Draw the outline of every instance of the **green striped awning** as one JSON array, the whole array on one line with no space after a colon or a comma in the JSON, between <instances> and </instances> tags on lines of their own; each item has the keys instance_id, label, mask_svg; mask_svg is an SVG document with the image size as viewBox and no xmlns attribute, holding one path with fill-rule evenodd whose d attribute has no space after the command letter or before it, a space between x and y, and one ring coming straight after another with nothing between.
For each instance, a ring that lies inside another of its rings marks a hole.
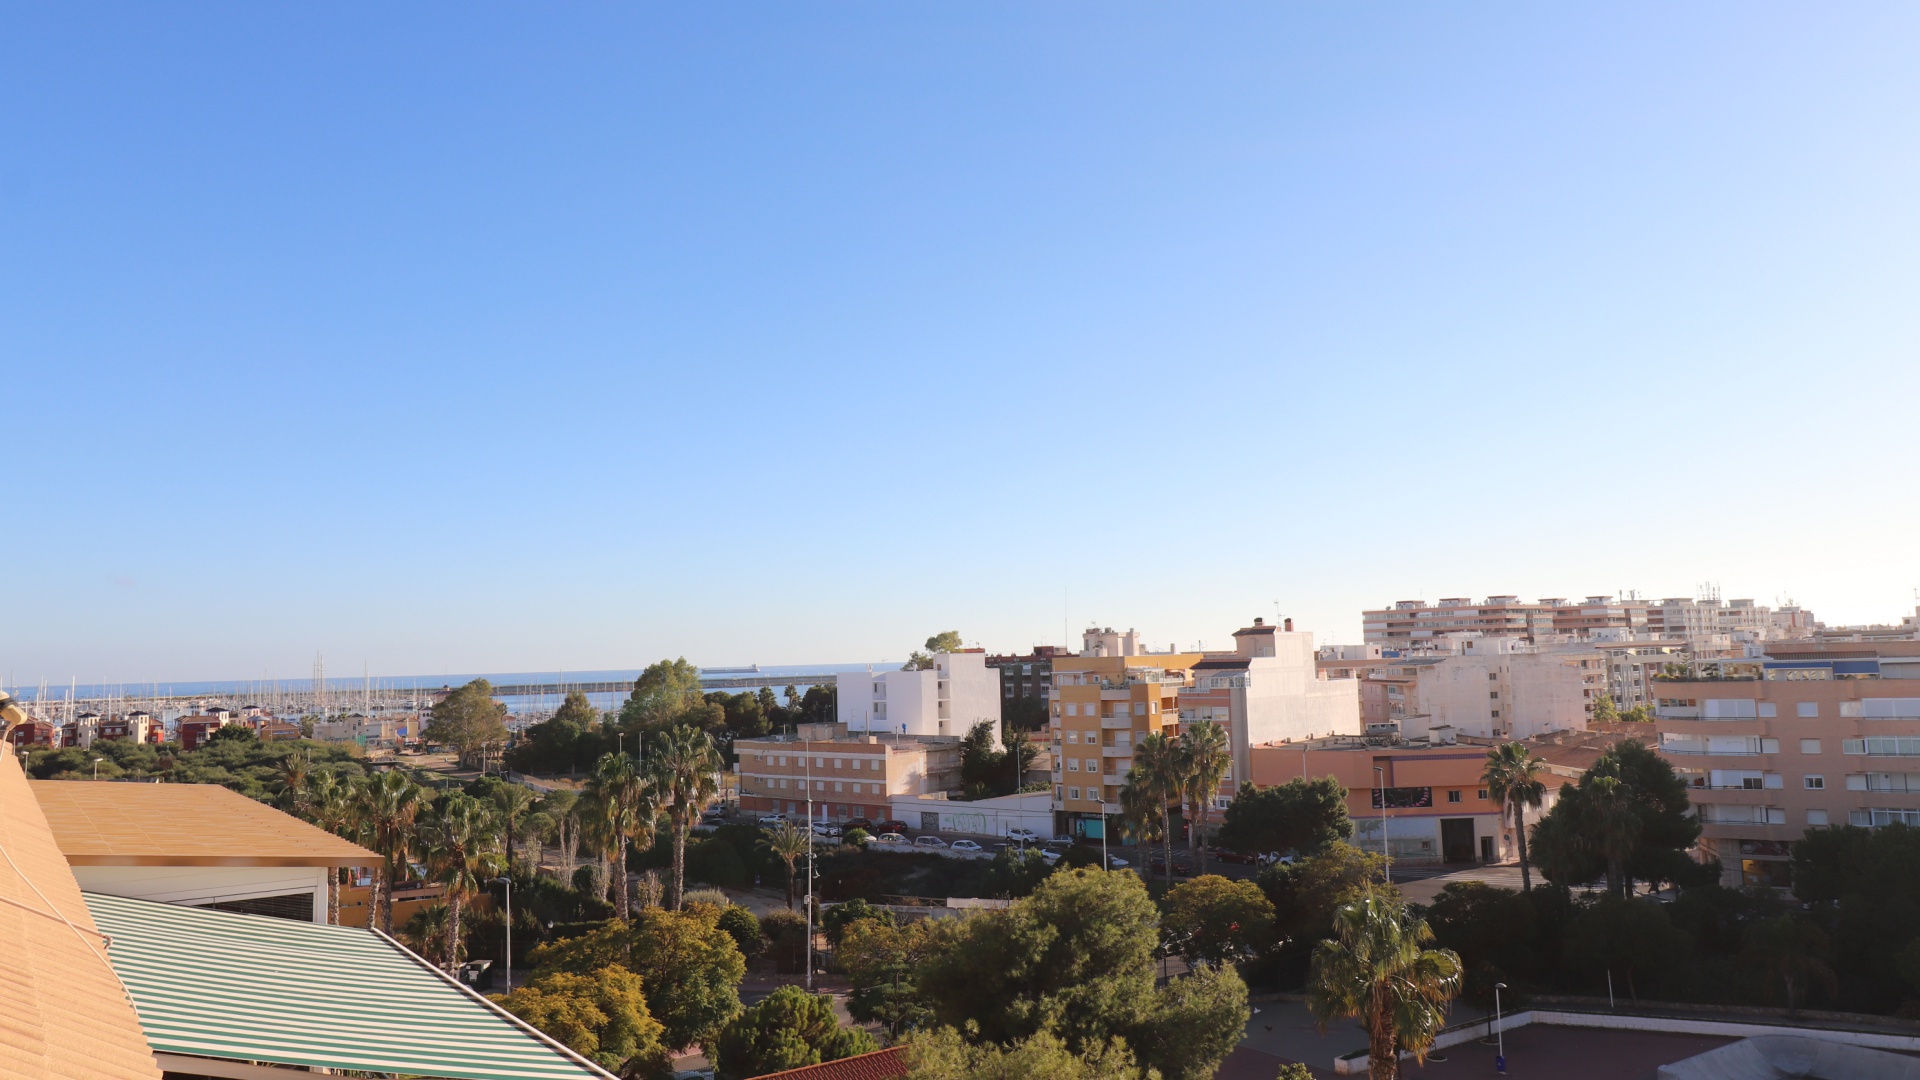
<instances>
[{"instance_id":1,"label":"green striped awning","mask_svg":"<svg viewBox=\"0 0 1920 1080\"><path fill-rule=\"evenodd\" d=\"M384 936L368 930L298 922L87 893L84 898L100 930L110 937L109 960L131 995L146 1036L156 1054L466 1080L609 1080L610 1075L448 978Z\"/></svg>"}]
</instances>

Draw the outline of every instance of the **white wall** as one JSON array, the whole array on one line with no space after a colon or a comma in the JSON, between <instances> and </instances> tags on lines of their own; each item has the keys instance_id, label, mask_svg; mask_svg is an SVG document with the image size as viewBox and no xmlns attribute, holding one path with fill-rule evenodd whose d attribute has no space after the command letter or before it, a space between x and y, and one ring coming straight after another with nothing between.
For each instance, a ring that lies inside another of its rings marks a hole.
<instances>
[{"instance_id":1,"label":"white wall","mask_svg":"<svg viewBox=\"0 0 1920 1080\"><path fill-rule=\"evenodd\" d=\"M946 730L932 733L964 736L977 723L984 720L990 723L998 745L1001 708L999 671L986 667L984 653L943 653L935 656L936 674L947 682L948 708L948 722Z\"/></svg>"},{"instance_id":2,"label":"white wall","mask_svg":"<svg viewBox=\"0 0 1920 1080\"><path fill-rule=\"evenodd\" d=\"M327 915L326 868L311 867L105 866L72 866L72 872L83 891L188 906L310 891L314 898L314 923L325 923Z\"/></svg>"},{"instance_id":3,"label":"white wall","mask_svg":"<svg viewBox=\"0 0 1920 1080\"><path fill-rule=\"evenodd\" d=\"M963 736L978 719L992 720L997 740L1000 686L998 672L986 667L982 653L936 654L934 669L923 671L881 671L836 674L837 718L856 736L870 731L923 736ZM942 718L937 684L947 682L947 716ZM876 686L882 689L880 697L875 695Z\"/></svg>"},{"instance_id":4,"label":"white wall","mask_svg":"<svg viewBox=\"0 0 1920 1080\"><path fill-rule=\"evenodd\" d=\"M1043 836L1053 836L1054 819L1050 791L1006 796L969 802L897 796L890 800L892 816L907 823L914 832L922 831L923 812L939 814L938 831L986 836L1004 836L1014 828L1027 828Z\"/></svg>"}]
</instances>

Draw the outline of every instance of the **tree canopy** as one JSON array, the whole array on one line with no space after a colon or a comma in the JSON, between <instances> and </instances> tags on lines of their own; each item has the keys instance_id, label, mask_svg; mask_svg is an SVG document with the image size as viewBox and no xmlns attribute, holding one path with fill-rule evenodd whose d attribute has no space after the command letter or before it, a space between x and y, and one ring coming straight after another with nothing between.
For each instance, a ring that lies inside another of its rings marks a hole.
<instances>
[{"instance_id":1,"label":"tree canopy","mask_svg":"<svg viewBox=\"0 0 1920 1080\"><path fill-rule=\"evenodd\" d=\"M614 964L588 973L550 972L536 976L525 985L498 999L502 1006L585 1057L613 1072L629 1076L671 1076L671 1058L661 1040L664 1028L649 1015L641 978L623 967Z\"/></svg>"},{"instance_id":2,"label":"tree canopy","mask_svg":"<svg viewBox=\"0 0 1920 1080\"><path fill-rule=\"evenodd\" d=\"M1349 839L1353 830L1347 812L1345 787L1334 776L1313 780L1297 778L1280 785L1265 787L1241 786L1229 804L1216 837L1218 846L1241 852L1252 853L1296 851L1304 855L1315 854L1331 844Z\"/></svg>"},{"instance_id":3,"label":"tree canopy","mask_svg":"<svg viewBox=\"0 0 1920 1080\"><path fill-rule=\"evenodd\" d=\"M965 647L959 631L949 630L932 635L925 640L924 651L918 650L911 653L902 670L930 670L934 665L934 654L955 652Z\"/></svg>"},{"instance_id":4,"label":"tree canopy","mask_svg":"<svg viewBox=\"0 0 1920 1080\"><path fill-rule=\"evenodd\" d=\"M490 748L505 745L508 735L505 723L507 712L504 704L494 700L492 685L485 679L476 679L449 692L446 697L433 705L430 719L423 733L427 740L455 747L464 762Z\"/></svg>"},{"instance_id":5,"label":"tree canopy","mask_svg":"<svg viewBox=\"0 0 1920 1080\"><path fill-rule=\"evenodd\" d=\"M839 1025L829 995L809 993L796 986L783 986L729 1022L709 1051L721 1080L739 1080L830 1061L879 1049L877 1041L863 1029Z\"/></svg>"},{"instance_id":6,"label":"tree canopy","mask_svg":"<svg viewBox=\"0 0 1920 1080\"><path fill-rule=\"evenodd\" d=\"M1176 885L1165 895L1162 934L1184 956L1217 964L1232 963L1267 948L1272 943L1275 908L1255 882L1207 874Z\"/></svg>"}]
</instances>

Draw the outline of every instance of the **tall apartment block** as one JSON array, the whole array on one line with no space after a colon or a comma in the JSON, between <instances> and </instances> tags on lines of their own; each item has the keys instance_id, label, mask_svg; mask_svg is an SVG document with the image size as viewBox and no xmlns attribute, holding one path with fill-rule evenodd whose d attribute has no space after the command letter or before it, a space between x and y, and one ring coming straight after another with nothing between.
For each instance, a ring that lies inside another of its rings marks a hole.
<instances>
[{"instance_id":1,"label":"tall apartment block","mask_svg":"<svg viewBox=\"0 0 1920 1080\"><path fill-rule=\"evenodd\" d=\"M1513 637L1533 645L1600 640L1659 639L1684 642L1694 654L1732 654L1748 643L1811 637L1816 625L1810 613L1792 604L1774 610L1747 598L1723 601L1711 589L1703 599L1675 598L1652 601L1596 595L1577 601L1552 597L1526 602L1513 595L1496 595L1477 601L1467 597L1445 598L1433 604L1418 600L1399 601L1390 607L1363 611L1364 641L1392 648L1418 648L1454 634L1474 633L1490 637Z\"/></svg>"},{"instance_id":2,"label":"tall apartment block","mask_svg":"<svg viewBox=\"0 0 1920 1080\"><path fill-rule=\"evenodd\" d=\"M1312 635L1255 619L1254 625L1235 632L1232 652L1186 653L1138 653L1137 638L1096 630L1087 630L1081 657L1055 657L1050 725L1055 753L1055 806L1062 833L1099 837L1108 815L1119 813L1119 791L1131 769L1133 749L1148 733L1175 735L1186 726L1208 722L1225 728L1233 761L1215 797L1222 807L1251 773L1250 748L1261 743L1360 732L1356 682L1324 678L1317 668Z\"/></svg>"},{"instance_id":3,"label":"tall apartment block","mask_svg":"<svg viewBox=\"0 0 1920 1080\"><path fill-rule=\"evenodd\" d=\"M998 743L1002 673L987 667L985 652L974 649L935 654L931 669L840 673L836 677L837 720L852 733L963 737L978 721L990 721Z\"/></svg>"},{"instance_id":4,"label":"tall apartment block","mask_svg":"<svg viewBox=\"0 0 1920 1080\"><path fill-rule=\"evenodd\" d=\"M1660 751L1688 780L1703 829L1701 853L1721 859L1725 884L1787 885L1791 843L1808 829L1844 824L1876 827L1891 823L1920 825L1920 640L1868 642L1780 642L1759 657L1696 662L1688 678L1659 680L1655 717Z\"/></svg>"}]
</instances>

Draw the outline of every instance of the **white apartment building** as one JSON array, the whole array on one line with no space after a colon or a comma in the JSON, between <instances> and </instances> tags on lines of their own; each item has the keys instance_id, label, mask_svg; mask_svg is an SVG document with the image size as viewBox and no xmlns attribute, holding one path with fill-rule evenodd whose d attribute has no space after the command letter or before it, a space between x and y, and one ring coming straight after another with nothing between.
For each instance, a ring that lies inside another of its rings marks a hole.
<instances>
[{"instance_id":1,"label":"white apartment building","mask_svg":"<svg viewBox=\"0 0 1920 1080\"><path fill-rule=\"evenodd\" d=\"M1417 656L1371 670L1361 682L1362 709L1368 723L1394 723L1406 739L1429 735L1435 728L1452 728L1452 735L1524 740L1550 731L1585 730L1596 698L1606 692L1606 661L1598 650L1564 646L1541 648L1524 644L1514 638L1465 635L1447 641L1455 651Z\"/></svg>"},{"instance_id":2,"label":"white apartment building","mask_svg":"<svg viewBox=\"0 0 1920 1080\"><path fill-rule=\"evenodd\" d=\"M932 668L926 670L874 671L841 673L836 676L837 719L853 735L886 733L913 736L964 736L978 721L990 721L998 745L1000 709L1000 672L986 667L983 649L934 654Z\"/></svg>"},{"instance_id":3,"label":"white apartment building","mask_svg":"<svg viewBox=\"0 0 1920 1080\"><path fill-rule=\"evenodd\" d=\"M1226 729L1234 763L1216 795L1222 809L1251 771L1250 748L1256 745L1340 735L1358 736L1362 732L1358 680L1328 678L1319 670L1312 633L1292 631L1290 619L1282 629L1255 618L1253 626L1234 632L1234 653L1209 653L1192 665L1192 683L1179 691L1179 714L1181 727L1202 723L1220 724Z\"/></svg>"}]
</instances>

